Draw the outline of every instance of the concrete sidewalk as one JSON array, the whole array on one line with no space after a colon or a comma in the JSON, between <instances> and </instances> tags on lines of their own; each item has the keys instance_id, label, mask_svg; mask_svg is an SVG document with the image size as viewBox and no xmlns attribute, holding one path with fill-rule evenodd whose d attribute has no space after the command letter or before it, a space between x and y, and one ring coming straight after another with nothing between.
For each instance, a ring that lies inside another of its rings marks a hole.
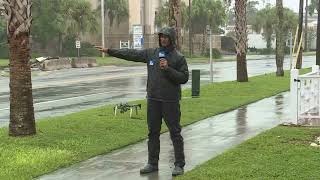
<instances>
[{"instance_id":1,"label":"concrete sidewalk","mask_svg":"<svg viewBox=\"0 0 320 180\"><path fill-rule=\"evenodd\" d=\"M289 118L289 93L284 93L240 108L236 110L209 118L183 128L183 135L185 142L186 165L185 170L188 171L236 145L266 130L276 126ZM128 180L149 179L155 180L159 179L164 180L172 179L171 172L174 160L173 149L168 133L161 134L161 149L159 167L159 172L154 173L147 175L139 175L139 169L144 166L147 159L147 147L146 140L142 142L113 152L105 155L98 156L88 160L72 166L38 178L44 180L66 180L64 179L73 180Z\"/></svg>"}]
</instances>

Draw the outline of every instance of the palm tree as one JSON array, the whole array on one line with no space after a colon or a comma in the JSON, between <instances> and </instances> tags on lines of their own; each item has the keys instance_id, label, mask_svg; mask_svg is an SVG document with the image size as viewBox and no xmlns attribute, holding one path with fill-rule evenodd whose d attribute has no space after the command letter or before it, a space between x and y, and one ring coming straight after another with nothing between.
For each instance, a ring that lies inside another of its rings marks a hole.
<instances>
[{"instance_id":1,"label":"palm tree","mask_svg":"<svg viewBox=\"0 0 320 180\"><path fill-rule=\"evenodd\" d=\"M277 5L276 7L272 7L268 4L266 7L258 11L255 17L254 16L253 30L259 33L262 31L262 35L264 39L267 43L267 48L270 49L272 48L272 42L274 38L274 36L273 36L277 31L279 22L279 18L277 14ZM283 34L288 34L290 30L292 32L296 31L296 27L298 22L298 17L295 13L295 12L287 8L282 8L282 18L283 20L281 25L282 27Z\"/></svg>"},{"instance_id":2,"label":"palm tree","mask_svg":"<svg viewBox=\"0 0 320 180\"><path fill-rule=\"evenodd\" d=\"M267 49L271 50L272 46L272 41L274 40L274 36L273 36L275 28L274 27L275 19L279 19L276 17L274 17L275 12L276 13L271 5L267 5L266 7L259 11L257 13L254 19L253 27L254 31L258 32L259 34L262 30L263 31L262 34L267 44Z\"/></svg>"},{"instance_id":3,"label":"palm tree","mask_svg":"<svg viewBox=\"0 0 320 180\"><path fill-rule=\"evenodd\" d=\"M106 23L104 23L104 28L108 27L109 29L106 30L106 32L104 32L104 39L106 39L106 33L108 33L110 35L113 33L112 28L114 24L114 22L117 22L118 27L122 21L126 20L129 16L129 9L128 0L104 0L104 17L103 19ZM100 11L101 7L101 0L99 0L100 5L99 5L97 9L97 13ZM108 25L106 21L106 17L108 17L109 23ZM107 47L106 43L105 46Z\"/></svg>"},{"instance_id":4,"label":"palm tree","mask_svg":"<svg viewBox=\"0 0 320 180\"><path fill-rule=\"evenodd\" d=\"M91 3L85 0L64 0L62 1L61 2L61 9L63 13L63 20L61 25L59 29L59 47L60 52L63 52L63 40L67 36L73 36L77 38L79 41L81 33L92 32L90 33L97 32L98 23L97 18L95 12L91 10Z\"/></svg>"},{"instance_id":5,"label":"palm tree","mask_svg":"<svg viewBox=\"0 0 320 180\"><path fill-rule=\"evenodd\" d=\"M283 66L284 56L284 41L283 18L283 4L282 0L277 0L276 2L277 12L278 22L276 36L276 64L277 68L276 75L279 76L284 76Z\"/></svg>"},{"instance_id":6,"label":"palm tree","mask_svg":"<svg viewBox=\"0 0 320 180\"><path fill-rule=\"evenodd\" d=\"M306 4L305 11L306 11L305 14L305 29L304 34L305 32L304 37L304 41L305 41L304 43L305 51L308 51L309 50L308 43L308 2L309 4L308 0L306 0Z\"/></svg>"},{"instance_id":7,"label":"palm tree","mask_svg":"<svg viewBox=\"0 0 320 180\"><path fill-rule=\"evenodd\" d=\"M116 20L118 25L125 19L128 18L129 14L128 5L128 0L105 0L104 4L105 16L108 16L110 22L110 26L113 26L114 22L114 20ZM97 9L97 10L101 9L101 3Z\"/></svg>"},{"instance_id":8,"label":"palm tree","mask_svg":"<svg viewBox=\"0 0 320 180\"><path fill-rule=\"evenodd\" d=\"M69 19L66 23L65 30L66 30L68 34L77 33L75 34L79 37L81 33L90 32L96 32L98 24L97 19L93 11L91 11L91 3L85 0L69 0L68 3L67 7L70 7L65 9L66 19Z\"/></svg>"},{"instance_id":9,"label":"palm tree","mask_svg":"<svg viewBox=\"0 0 320 180\"><path fill-rule=\"evenodd\" d=\"M181 7L181 0L170 0L170 4L169 19L169 24L171 27L175 27L176 31L176 47L179 51L181 48Z\"/></svg>"},{"instance_id":10,"label":"palm tree","mask_svg":"<svg viewBox=\"0 0 320 180\"><path fill-rule=\"evenodd\" d=\"M301 38L303 26L303 11L304 1L302 0L300 0L299 11L299 26L298 35L298 39L297 43L298 42L302 41L302 36ZM303 50L302 46L299 48L301 49L297 51L297 52L299 51L297 63L296 61L296 67L297 69L301 69L302 65L302 50Z\"/></svg>"},{"instance_id":11,"label":"palm tree","mask_svg":"<svg viewBox=\"0 0 320 180\"><path fill-rule=\"evenodd\" d=\"M235 26L236 41L237 61L237 81L240 82L248 82L247 66L246 62L247 44L247 19L246 14L247 0L235 0L235 15L236 19ZM224 0L224 2L228 5L230 5L231 1L232 0Z\"/></svg>"},{"instance_id":12,"label":"palm tree","mask_svg":"<svg viewBox=\"0 0 320 180\"><path fill-rule=\"evenodd\" d=\"M246 62L247 44L247 29L246 10L247 0L235 0L235 12L236 22L235 26L236 40L237 60L237 81L240 82L248 82L247 66Z\"/></svg>"},{"instance_id":13,"label":"palm tree","mask_svg":"<svg viewBox=\"0 0 320 180\"><path fill-rule=\"evenodd\" d=\"M32 90L31 73L29 61L30 59L30 49L29 38L32 20L31 11L31 0L4 0L5 14L8 23L7 32L10 55L10 113L9 136L23 136L36 134L33 101Z\"/></svg>"}]
</instances>

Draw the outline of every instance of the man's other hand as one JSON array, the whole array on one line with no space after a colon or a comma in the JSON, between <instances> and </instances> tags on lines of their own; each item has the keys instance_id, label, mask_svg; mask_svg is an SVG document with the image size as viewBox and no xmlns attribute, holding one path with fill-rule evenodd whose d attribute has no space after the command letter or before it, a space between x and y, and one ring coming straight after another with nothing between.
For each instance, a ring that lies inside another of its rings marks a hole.
<instances>
[{"instance_id":1,"label":"man's other hand","mask_svg":"<svg viewBox=\"0 0 320 180\"><path fill-rule=\"evenodd\" d=\"M168 63L166 59L162 58L160 60L159 66L160 64L160 69L162 69L166 70L168 67Z\"/></svg>"}]
</instances>

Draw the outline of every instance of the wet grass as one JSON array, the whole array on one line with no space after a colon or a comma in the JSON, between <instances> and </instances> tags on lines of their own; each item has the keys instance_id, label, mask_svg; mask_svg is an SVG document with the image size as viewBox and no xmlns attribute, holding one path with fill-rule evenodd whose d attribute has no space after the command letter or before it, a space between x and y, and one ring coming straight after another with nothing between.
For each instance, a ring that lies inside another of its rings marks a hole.
<instances>
[{"instance_id":1,"label":"wet grass","mask_svg":"<svg viewBox=\"0 0 320 180\"><path fill-rule=\"evenodd\" d=\"M9 61L8 59L0 59L0 69L6 67L8 67Z\"/></svg>"},{"instance_id":2,"label":"wet grass","mask_svg":"<svg viewBox=\"0 0 320 180\"><path fill-rule=\"evenodd\" d=\"M97 62L99 66L112 66L110 65L119 66L131 66L144 65L144 63L139 63L127 61L112 57L106 56L108 57L103 58L101 57L97 57ZM188 63L191 64L198 64L209 63L209 57L204 57L198 56L196 57L190 58L186 58ZM214 63L215 62L236 61L236 56L224 56L224 57L217 59L213 59ZM257 55L248 55L247 60L264 60L265 56ZM308 53L310 54L306 54L306 56L309 55L311 56L316 54Z\"/></svg>"},{"instance_id":3,"label":"wet grass","mask_svg":"<svg viewBox=\"0 0 320 180\"><path fill-rule=\"evenodd\" d=\"M113 106L106 106L64 116L45 119L36 123L38 134L32 137L16 138L8 137L8 132L7 128L0 128L0 179L30 179L38 176L92 157L100 154L104 154L116 149L132 144L145 139L147 135L146 118L146 100L140 100L132 103L141 103L143 108L134 119L130 119L128 113L120 114L115 117L113 114ZM227 82L215 83L212 85L206 85L201 87L201 98L189 98L191 93L189 88L183 92L183 98L181 102L182 116L181 122L184 126L217 114L235 109L243 105L289 90L289 77L287 72L285 77L277 78L274 73L250 78L250 83ZM162 131L166 131L165 126Z\"/></svg>"},{"instance_id":4,"label":"wet grass","mask_svg":"<svg viewBox=\"0 0 320 180\"><path fill-rule=\"evenodd\" d=\"M132 62L116 58L108 56L107 56L103 58L102 57L98 57L96 58L97 60L98 66L135 66L144 65L144 63L142 63Z\"/></svg>"},{"instance_id":5,"label":"wet grass","mask_svg":"<svg viewBox=\"0 0 320 180\"><path fill-rule=\"evenodd\" d=\"M231 149L211 160L199 166L177 179L190 180L204 180L219 179L223 180L236 179L314 179L320 179L319 169L320 163L320 148L311 147L310 144L315 141L316 137L320 137L320 128L314 128L290 127L278 126L259 135Z\"/></svg>"}]
</instances>

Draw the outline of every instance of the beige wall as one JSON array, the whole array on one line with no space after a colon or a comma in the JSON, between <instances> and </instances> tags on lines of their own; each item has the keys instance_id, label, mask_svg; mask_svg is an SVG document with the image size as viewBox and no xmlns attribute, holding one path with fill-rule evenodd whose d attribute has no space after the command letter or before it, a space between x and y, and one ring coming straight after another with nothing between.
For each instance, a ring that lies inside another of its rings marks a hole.
<instances>
[{"instance_id":1,"label":"beige wall","mask_svg":"<svg viewBox=\"0 0 320 180\"><path fill-rule=\"evenodd\" d=\"M154 34L155 32L155 27L154 22L155 16L155 12L157 9L161 4L160 0L145 0L145 18L146 33L149 34Z\"/></svg>"},{"instance_id":2,"label":"beige wall","mask_svg":"<svg viewBox=\"0 0 320 180\"><path fill-rule=\"evenodd\" d=\"M141 0L128 0L129 4L129 31L131 34L132 30L132 26L134 25L141 24Z\"/></svg>"},{"instance_id":3,"label":"beige wall","mask_svg":"<svg viewBox=\"0 0 320 180\"><path fill-rule=\"evenodd\" d=\"M93 10L94 9L96 9L100 3L100 0L88 0L91 2Z\"/></svg>"}]
</instances>

